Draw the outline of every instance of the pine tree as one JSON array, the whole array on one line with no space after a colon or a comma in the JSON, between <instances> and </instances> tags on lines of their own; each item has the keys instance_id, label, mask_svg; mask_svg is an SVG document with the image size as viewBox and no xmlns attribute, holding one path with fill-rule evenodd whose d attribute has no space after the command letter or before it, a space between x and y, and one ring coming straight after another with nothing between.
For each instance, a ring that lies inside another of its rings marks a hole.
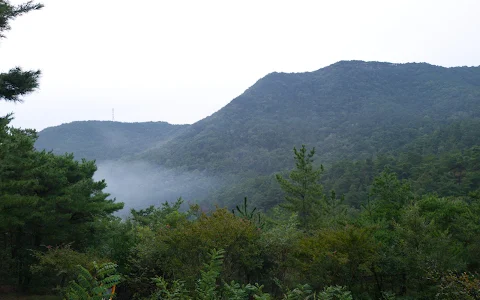
<instances>
[{"instance_id":1,"label":"pine tree","mask_svg":"<svg viewBox=\"0 0 480 300\"><path fill-rule=\"evenodd\" d=\"M38 250L43 245L58 245L64 243L74 242L75 249L82 250L89 246L93 234L92 225L97 219L108 216L119 209L123 208L123 204L108 199L109 195L103 192L107 184L103 181L95 181L93 178L96 168L94 161L75 161L73 155L67 155L58 156L51 153L35 151L34 144L36 136L34 131L12 128L5 126L0 128L0 242L9 253L8 258L9 263L2 265L4 271L10 271L5 275L10 280L16 279L17 284L24 285L28 284L30 274L29 267L33 259L29 249ZM0 281L4 279L0 273Z\"/></svg>"},{"instance_id":2,"label":"pine tree","mask_svg":"<svg viewBox=\"0 0 480 300\"><path fill-rule=\"evenodd\" d=\"M298 213L301 228L308 230L321 211L323 195L323 188L319 181L323 170L323 166L317 169L313 168L313 157L315 154L315 147L308 152L304 144L300 150L294 148L294 152L296 164L296 168L290 172L289 180L278 174L275 176L285 194L285 202L281 205L290 211Z\"/></svg>"},{"instance_id":3,"label":"pine tree","mask_svg":"<svg viewBox=\"0 0 480 300\"><path fill-rule=\"evenodd\" d=\"M97 168L94 162L75 161L73 155L67 154L59 156L49 152L35 150L34 145L37 136L35 130L12 128L9 124L12 118L9 114L0 118L0 242L3 246L0 255L2 266L0 273L0 281L25 287L30 281L30 266L34 260L30 250L38 250L42 245L55 245L72 242L76 248L82 250L88 247L93 234L92 225L97 219L109 216L123 207L123 203L117 203L113 200L107 199L110 195L103 192L107 184L103 181L96 181L92 178ZM23 71L19 68L15 68L6 73L0 73L0 100L17 102L21 101L20 97L38 88L39 71ZM9 22L18 16L33 10L40 9L42 5L31 2L15 6L6 1L0 0L0 38L4 38L4 32L9 29Z\"/></svg>"},{"instance_id":4,"label":"pine tree","mask_svg":"<svg viewBox=\"0 0 480 300\"><path fill-rule=\"evenodd\" d=\"M8 251L9 255L0 255L2 263L2 272L0 272L0 282L5 276L9 279L3 281L21 285L26 277L18 275L28 270L28 265L22 263L17 258L21 256L26 256L26 249L20 247L26 235L24 225L26 213L31 215L36 212L32 209L37 200L35 196L27 196L22 193L25 188L32 188L35 184L34 178L27 179L20 177L32 169L34 151L33 143L36 136L34 130L25 130L10 128L11 114L0 116L0 240L4 242L4 250ZM21 102L20 97L29 93L37 88L40 71L23 71L17 66L6 73L0 73L0 100L15 102ZM40 9L42 5L29 2L15 6L4 0L0 0L0 39L5 38L5 32L10 29L9 23L17 17L30 11ZM13 270L8 266L16 266Z\"/></svg>"},{"instance_id":5,"label":"pine tree","mask_svg":"<svg viewBox=\"0 0 480 300\"><path fill-rule=\"evenodd\" d=\"M0 73L0 100L16 102L22 101L20 97L27 94L38 88L38 80L40 75L40 71L23 71L20 67L16 67L5 73ZM30 1L26 3L15 6L11 5L8 1L0 0L0 39L5 37L4 33L10 29L9 22L21 15L31 11L41 9L43 5Z\"/></svg>"}]
</instances>

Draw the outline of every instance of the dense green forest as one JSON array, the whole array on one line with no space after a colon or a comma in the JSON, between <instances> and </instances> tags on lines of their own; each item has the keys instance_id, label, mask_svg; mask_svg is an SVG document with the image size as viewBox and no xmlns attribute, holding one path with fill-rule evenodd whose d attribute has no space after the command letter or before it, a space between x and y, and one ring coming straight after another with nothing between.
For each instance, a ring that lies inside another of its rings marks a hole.
<instances>
[{"instance_id":1,"label":"dense green forest","mask_svg":"<svg viewBox=\"0 0 480 300\"><path fill-rule=\"evenodd\" d=\"M192 125L182 126L163 124L156 137L152 133L156 123L130 124L107 122L76 122L42 130L36 149L47 149L59 154L74 153L77 158L96 159L100 167L103 160L142 161L161 170L171 170L166 181L179 183L182 187L174 191L195 201L232 206L246 195L255 206L267 209L279 203L280 195L273 174L293 168L290 151L294 145L306 144L316 148L318 159L330 170L332 165L342 161L360 161L386 155L397 157L401 153L414 152L420 155L434 155L467 145L474 146L477 141L476 121L480 115L480 67L463 67L447 68L421 63L395 64L378 62L342 61L313 72L303 73L274 73L267 75L216 113ZM199 174L198 179L188 175L192 188L187 191L183 182L176 177L184 173ZM175 200L159 192L154 195L164 201ZM205 183L203 177L212 177L218 184ZM114 195L121 200L121 195Z\"/></svg>"},{"instance_id":2,"label":"dense green forest","mask_svg":"<svg viewBox=\"0 0 480 300\"><path fill-rule=\"evenodd\" d=\"M343 159L366 159L378 154L403 148L412 141L429 135L446 125L466 119L478 118L480 114L478 99L480 95L480 67L447 68L421 63L397 64L376 62L342 61L314 72L304 73L272 73L261 79L241 95L214 114L190 126L169 125L164 123L127 124L116 122L76 122L46 129L40 132L36 148L51 150L59 154L72 151L76 157L101 160L137 155L133 159L144 159L165 167L189 170L206 170L213 174L223 173L268 175L279 170L292 167L289 151L295 145L305 143L316 147L320 159L325 163L330 163ZM106 156L113 150L125 149L123 154L118 152Z\"/></svg>"},{"instance_id":3,"label":"dense green forest","mask_svg":"<svg viewBox=\"0 0 480 300\"><path fill-rule=\"evenodd\" d=\"M400 148L409 142L454 121L479 116L480 112L478 101L480 94L480 68L446 68L424 64L399 64L353 61L343 61L314 72L289 74L273 73L261 79L245 92L215 114L194 124L183 133L162 147L148 151L142 157L168 167L184 167L188 169L206 169L212 172L244 173L254 171L262 176L291 166L289 150L294 145L305 143L316 147L322 161L328 163L342 159L359 159Z\"/></svg>"},{"instance_id":4,"label":"dense green forest","mask_svg":"<svg viewBox=\"0 0 480 300\"><path fill-rule=\"evenodd\" d=\"M480 299L480 294L480 122L480 68L445 68L423 64L397 64L355 61L338 63L312 73L268 75L217 113L192 125L181 126L162 123L125 124L112 122L78 122L47 129L38 136L35 130L14 128L10 124L13 117L10 113L0 119L0 299L22 295L31 299L107 299L113 293L117 299ZM217 176L225 178L202 202L175 201L131 210L124 219L114 215L125 206L105 192L107 181L93 179L98 166L92 159L121 161L123 165L141 161L177 172L194 172L200 176ZM37 89L40 72L16 68L0 75L0 101L21 102L23 96ZM0 0L0 37L4 38L11 20L29 11L41 9L42 5L31 2L16 6Z\"/></svg>"}]
</instances>

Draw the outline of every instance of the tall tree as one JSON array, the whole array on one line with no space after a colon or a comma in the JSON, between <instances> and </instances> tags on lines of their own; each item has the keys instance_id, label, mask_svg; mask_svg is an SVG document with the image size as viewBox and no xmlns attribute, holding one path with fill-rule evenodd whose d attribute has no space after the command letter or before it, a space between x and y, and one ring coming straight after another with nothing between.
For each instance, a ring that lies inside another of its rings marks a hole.
<instances>
[{"instance_id":1,"label":"tall tree","mask_svg":"<svg viewBox=\"0 0 480 300\"><path fill-rule=\"evenodd\" d=\"M400 210L412 199L413 195L409 184L398 179L396 174L387 169L374 179L374 180L371 192L374 202L375 210L374 214L376 218L384 218L387 220L394 220L398 221L400 214Z\"/></svg>"},{"instance_id":2,"label":"tall tree","mask_svg":"<svg viewBox=\"0 0 480 300\"><path fill-rule=\"evenodd\" d=\"M318 216L322 208L323 190L323 186L319 183L323 169L322 165L318 169L313 166L315 151L314 147L308 152L304 144L298 151L294 146L294 156L296 168L290 172L288 180L279 174L275 175L277 180L285 194L285 202L281 205L285 208L298 214L300 226L304 229L309 229L317 216Z\"/></svg>"},{"instance_id":3,"label":"tall tree","mask_svg":"<svg viewBox=\"0 0 480 300\"><path fill-rule=\"evenodd\" d=\"M106 199L110 196L102 191L106 186L105 181L96 181L92 178L96 170L96 163L86 161L78 162L69 154L58 156L44 151L40 152L35 150L34 143L37 137L35 130L13 128L9 126L11 116L0 118L0 246L0 259L2 266L0 273L0 283L15 284L19 286L28 286L30 279L30 266L34 262L30 250L40 250L42 246L72 243L77 250L85 250L90 244L91 238L95 232L94 222L100 218L108 216L123 207L123 203L117 203L113 200ZM15 68L6 73L0 74L0 100L17 102L21 101L20 97L38 88L39 71L23 71L19 68ZM42 5L31 2L15 6L6 1L0 1L0 37L4 37L3 32L9 29L9 21L20 15L33 10L40 9Z\"/></svg>"},{"instance_id":4,"label":"tall tree","mask_svg":"<svg viewBox=\"0 0 480 300\"><path fill-rule=\"evenodd\" d=\"M3 262L0 274L0 283L9 278L18 279L16 283L20 281L17 275L21 273L19 269L25 269L25 264L18 260L20 249L13 245L18 243L23 230L22 223L26 214L34 212L33 205L35 201L34 197L21 197L21 189L27 186L33 186L35 182L33 178L26 180L25 178L19 179L19 169L27 170L29 166L33 161L33 142L35 134L34 130L23 130L10 128L11 115L0 116L0 237L4 246L0 251L0 258ZM21 101L20 97L29 93L37 88L40 71L24 71L18 66L5 73L0 73L0 100L15 102ZM4 0L0 0L0 39L5 38L5 32L10 29L10 22L17 17L30 11L42 8L41 4L29 2L15 6ZM16 179L15 185L6 181ZM15 266L13 271L9 266ZM16 187L16 192L12 192Z\"/></svg>"},{"instance_id":5,"label":"tall tree","mask_svg":"<svg viewBox=\"0 0 480 300\"><path fill-rule=\"evenodd\" d=\"M34 131L11 128L5 123L0 130L0 243L3 247L0 251L0 255L3 262L0 274L0 282L5 281L9 284L24 286L29 285L30 275L29 267L33 263L30 249L39 250L44 246L71 243L76 250L84 250L89 246L95 231L94 222L122 208L123 204L108 199L108 195L102 191L106 186L105 181L95 181L93 178L96 168L94 161L75 161L73 155L58 156L51 153L35 151L34 146L36 135Z\"/></svg>"}]
</instances>

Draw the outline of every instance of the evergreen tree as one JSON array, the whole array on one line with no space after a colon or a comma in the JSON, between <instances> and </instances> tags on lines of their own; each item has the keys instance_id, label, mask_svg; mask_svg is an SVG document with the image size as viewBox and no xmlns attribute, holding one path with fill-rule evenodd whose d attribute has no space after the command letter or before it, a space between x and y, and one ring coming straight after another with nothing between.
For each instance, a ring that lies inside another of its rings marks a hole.
<instances>
[{"instance_id":1,"label":"evergreen tree","mask_svg":"<svg viewBox=\"0 0 480 300\"><path fill-rule=\"evenodd\" d=\"M398 220L400 213L400 209L404 207L413 197L409 184L401 181L397 179L397 175L387 169L374 179L371 194L374 200L374 204L376 207L375 214L376 218L384 218L387 220Z\"/></svg>"},{"instance_id":2,"label":"evergreen tree","mask_svg":"<svg viewBox=\"0 0 480 300\"><path fill-rule=\"evenodd\" d=\"M304 144L298 151L294 146L294 152L296 164L296 169L292 170L288 180L279 174L275 175L277 180L285 194L285 202L281 205L290 211L298 213L301 228L305 229L309 229L321 210L323 195L323 187L319 182L323 170L323 166L317 169L313 166L315 151L315 147L308 152Z\"/></svg>"},{"instance_id":3,"label":"evergreen tree","mask_svg":"<svg viewBox=\"0 0 480 300\"><path fill-rule=\"evenodd\" d=\"M0 273L0 282L25 287L29 285L31 280L30 267L34 260L30 250L41 250L42 246L64 244L72 242L76 249L83 250L88 247L95 232L94 222L100 218L109 216L123 207L123 203L117 203L113 200L106 199L110 196L102 191L106 186L105 181L94 181L93 176L97 168L93 161L75 161L73 155L67 154L59 156L44 151L40 152L35 150L34 143L37 137L35 130L13 128L9 126L11 115L0 118L0 243L3 247L0 251L2 266ZM7 73L0 74L0 100L17 102L21 101L20 97L38 88L39 71L23 71L17 67ZM8 22L20 15L33 10L40 9L42 5L29 2L14 7L6 1L0 1L0 37L4 37L3 32L9 29Z\"/></svg>"},{"instance_id":4,"label":"evergreen tree","mask_svg":"<svg viewBox=\"0 0 480 300\"><path fill-rule=\"evenodd\" d=\"M38 79L40 75L40 71L23 71L20 67L16 67L5 73L0 73L0 100L16 102L22 101L19 97L29 93L38 88ZM43 7L41 4L34 3L30 1L26 3L15 6L11 5L8 1L0 0L0 39L5 37L4 32L10 29L9 22L21 15L33 10L37 10Z\"/></svg>"},{"instance_id":5,"label":"evergreen tree","mask_svg":"<svg viewBox=\"0 0 480 300\"><path fill-rule=\"evenodd\" d=\"M16 258L21 256L22 249L18 246L25 235L23 224L26 214L36 213L33 209L35 197L22 195L23 189L34 187L36 178L27 179L20 177L32 167L34 151L33 144L35 137L35 130L25 130L10 128L11 115L0 116L0 238L4 246L0 255L2 262L2 270L0 274L0 282L11 282L15 284L22 284L22 279L17 275L28 269L28 265ZM23 71L17 66L6 73L0 73L0 100L15 102L22 101L19 97L31 92L37 88L40 71ZM0 39L5 38L5 32L10 29L9 23L17 17L30 11L40 9L42 5L29 2L15 6L10 4L9 1L0 0ZM15 266L13 271L10 266ZM7 280L3 280L6 276Z\"/></svg>"},{"instance_id":6,"label":"evergreen tree","mask_svg":"<svg viewBox=\"0 0 480 300\"><path fill-rule=\"evenodd\" d=\"M7 251L2 254L5 263L2 269L9 280L17 279L10 284L29 285L30 265L33 261L29 249L41 249L43 245L58 245L73 242L75 249L82 250L89 246L95 233L93 224L98 218L105 217L122 208L123 204L107 199L109 195L102 191L106 186L105 181L94 181L93 176L96 170L95 163L86 161L79 162L74 160L74 156L69 154L58 156L44 151L38 153L33 147L36 136L35 131L10 128L6 122L0 130L0 207L0 242Z\"/></svg>"}]
</instances>

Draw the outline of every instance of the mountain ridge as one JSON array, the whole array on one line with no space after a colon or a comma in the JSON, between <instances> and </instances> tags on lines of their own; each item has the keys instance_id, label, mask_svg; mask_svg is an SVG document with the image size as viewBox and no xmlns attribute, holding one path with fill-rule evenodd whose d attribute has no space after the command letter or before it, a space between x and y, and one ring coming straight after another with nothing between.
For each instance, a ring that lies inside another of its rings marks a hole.
<instances>
[{"instance_id":1,"label":"mountain ridge","mask_svg":"<svg viewBox=\"0 0 480 300\"><path fill-rule=\"evenodd\" d=\"M194 124L180 136L174 139L167 146L172 149L148 150L144 158L169 165L168 157L177 153L173 148L186 149L190 144L181 144L178 140L188 140L194 142L186 152L206 147L215 154L221 148L205 141L215 136L231 140L230 148L241 147L252 137L254 124L247 129L241 131L242 123L259 120L268 115L269 119L277 125L288 117L291 123L301 122L300 130L305 129L310 121L314 125L326 125L333 129L351 121L351 126L357 126L360 120L364 126L392 126L396 122L413 122L421 126L421 118L434 116L439 123L443 117L452 118L460 118L464 115L478 114L477 98L459 108L456 115L450 115L445 109L458 93L450 88L467 90L480 85L479 68L469 67L448 68L421 63L398 64L375 62L342 61L316 71L304 73L271 73L259 80L255 84L216 113ZM288 133L279 131L273 124L263 124L269 133L252 142L259 143L259 148L269 150L277 149L278 145L268 144L268 140L282 141L282 136ZM287 140L291 145L306 142L310 143L317 138L326 139L331 133L335 134L335 130L328 130L322 136L321 132L305 132L291 136ZM376 124L369 124L371 116L376 116ZM361 119L360 113L370 114L369 118ZM412 118L418 110L426 114ZM386 118L379 120L378 115L390 115ZM329 119L329 122L318 122L321 118ZM288 114L285 109L286 104L290 105ZM436 100L445 98L443 104Z\"/></svg>"},{"instance_id":2,"label":"mountain ridge","mask_svg":"<svg viewBox=\"0 0 480 300\"><path fill-rule=\"evenodd\" d=\"M174 131L167 139L159 138L160 143L150 143L145 146L144 151L131 151L127 154L173 167L179 166L169 162L167 156L178 152L175 148L189 145L180 145L178 140L191 140L196 150L205 147L214 152L222 147L208 147L211 132L207 132L218 122L222 126L216 126L214 134L231 142L230 146L242 148L256 129L241 130L241 123L250 122L268 115L271 121L277 124L285 120L285 113L281 107L288 103L303 107L303 111L292 111L292 115L296 113L296 117L290 118L290 122L307 120L314 123L327 114L333 114L344 123L357 117L350 111L361 108L370 114L382 108L376 107L377 103L360 103L362 99L372 99L372 93L380 91L382 99L391 103L390 112L401 109L407 103L422 99L429 85L441 84L442 88L463 86L465 89L465 83L480 87L479 67L446 67L433 65L426 63L396 63L371 61L343 60L315 71L294 73L273 72L266 75L221 109L209 116L191 125L172 125L165 122L142 122L129 124L167 124L173 126L184 126L179 132ZM279 147L268 140L281 140L285 133L276 133L275 126L270 124L262 138L254 141L262 149L269 151L275 150ZM317 137L325 139L334 132L314 133L303 132L285 139L289 142L297 145L303 141L311 143ZM41 130L38 144L40 148L48 149L48 143L42 141L49 131L71 125L66 124ZM388 92L385 88L393 78L399 82L397 90ZM429 103L424 103L416 108L436 110L435 104L431 98ZM414 96L398 97L398 91L404 93L413 89L419 93ZM426 82L421 85L410 83L412 76ZM384 125L405 117L403 116L380 121ZM473 111L469 108L468 113L464 110L449 118L462 118L461 114L468 114ZM341 94L353 90L355 94L346 96ZM162 150L166 145L170 150ZM114 159L120 158L117 154ZM92 158L90 154L87 158Z\"/></svg>"},{"instance_id":3,"label":"mountain ridge","mask_svg":"<svg viewBox=\"0 0 480 300\"><path fill-rule=\"evenodd\" d=\"M301 73L271 73L262 78L217 112L193 124L180 127L165 125L157 136L145 134L143 129L132 135L136 140L135 147L115 149L110 145L101 153L92 142L91 134L80 139L87 142L72 141L67 129L64 133L70 140L62 140L60 135L51 134L51 138L70 152L85 153L98 159L122 160L126 163L141 161L151 165L153 169L170 170L168 181L174 183L178 174L189 174L188 179L178 180L183 188L194 185L196 190L189 190L188 195L221 202L223 198L239 198L241 193L255 194L257 198L269 198L266 202L271 204L278 200L279 194L274 192L271 174L294 168L291 152L292 148L304 144L317 149L317 164L321 163L329 167L340 161L358 161L375 158L382 155L409 151L413 144L453 124L464 121L474 124L480 119L480 67L443 67L420 63L399 64L380 62L342 61L316 71ZM470 134L474 145L478 135ZM102 139L97 138L98 144L105 145ZM265 193L258 192L268 186ZM221 179L221 184L212 184ZM39 141L45 133L41 131ZM143 137L150 142L142 142ZM253 202L260 201L254 197Z\"/></svg>"}]
</instances>

